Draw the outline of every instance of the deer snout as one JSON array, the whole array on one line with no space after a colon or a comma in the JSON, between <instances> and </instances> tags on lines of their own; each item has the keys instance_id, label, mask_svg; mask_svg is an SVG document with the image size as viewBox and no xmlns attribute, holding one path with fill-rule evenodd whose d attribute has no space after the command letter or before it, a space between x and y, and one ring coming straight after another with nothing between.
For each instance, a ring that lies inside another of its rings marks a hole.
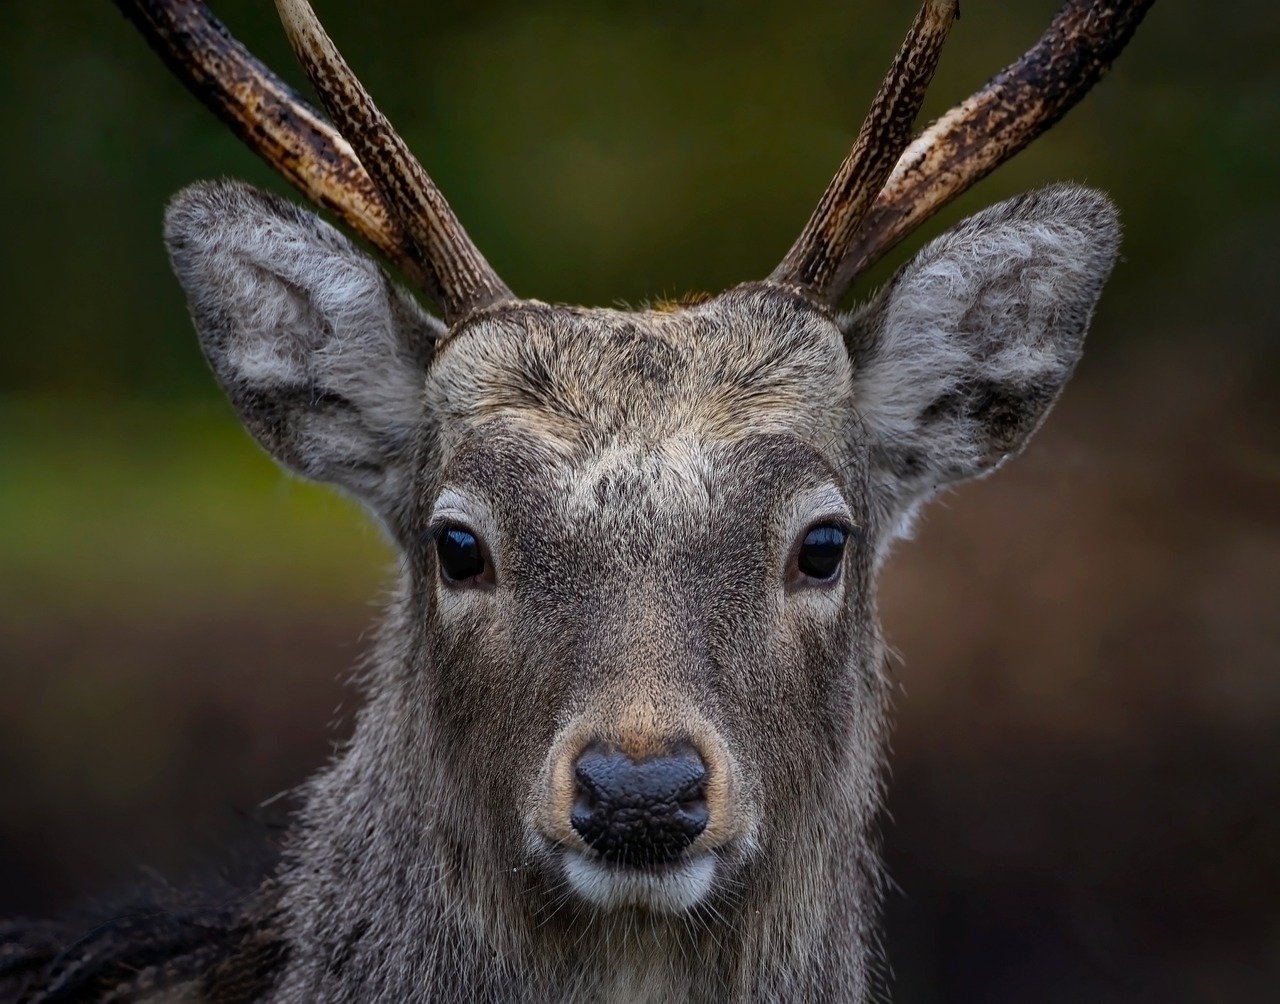
<instances>
[{"instance_id":1,"label":"deer snout","mask_svg":"<svg viewBox=\"0 0 1280 1004\"><path fill-rule=\"evenodd\" d=\"M688 745L669 754L634 760L621 750L598 744L588 747L578 758L574 768L575 798L570 817L571 825L581 838L606 861L623 865L648 866L672 863L706 829L710 815L706 793L707 767L699 753Z\"/></svg>"},{"instance_id":2,"label":"deer snout","mask_svg":"<svg viewBox=\"0 0 1280 1004\"><path fill-rule=\"evenodd\" d=\"M527 833L534 848L548 853L563 866L572 886L590 901L611 906L621 902L649 902L639 889L646 881L679 883L682 870L702 877L688 889L704 890L716 870L755 852L756 815L750 784L720 731L689 705L617 704L602 701L567 723L551 744L530 801Z\"/></svg>"}]
</instances>

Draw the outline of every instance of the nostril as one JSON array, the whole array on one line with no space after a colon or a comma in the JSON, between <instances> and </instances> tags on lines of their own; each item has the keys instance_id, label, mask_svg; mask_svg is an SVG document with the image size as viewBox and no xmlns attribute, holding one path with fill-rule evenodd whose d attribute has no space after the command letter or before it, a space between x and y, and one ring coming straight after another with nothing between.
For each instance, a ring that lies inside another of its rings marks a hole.
<instances>
[{"instance_id":1,"label":"nostril","mask_svg":"<svg viewBox=\"0 0 1280 1004\"><path fill-rule=\"evenodd\" d=\"M573 804L571 813L575 828L578 828L577 820L587 821L597 808L598 802L591 793L579 788Z\"/></svg>"},{"instance_id":2,"label":"nostril","mask_svg":"<svg viewBox=\"0 0 1280 1004\"><path fill-rule=\"evenodd\" d=\"M678 809L687 819L690 825L698 825L700 832L706 825L709 813L706 795L706 769L699 756L696 761L690 762L690 773L688 779L679 792L677 798Z\"/></svg>"},{"instance_id":3,"label":"nostril","mask_svg":"<svg viewBox=\"0 0 1280 1004\"><path fill-rule=\"evenodd\" d=\"M706 827L709 816L709 810L706 799L701 794L695 798L682 799L678 804L679 810L688 822L689 825L697 826L699 832Z\"/></svg>"},{"instance_id":4,"label":"nostril","mask_svg":"<svg viewBox=\"0 0 1280 1004\"><path fill-rule=\"evenodd\" d=\"M570 823L583 840L607 860L634 865L658 864L674 860L704 831L710 819L706 796L707 770L699 754L686 747L672 754L636 762L619 751L592 746L581 755L575 767L576 792Z\"/></svg>"},{"instance_id":5,"label":"nostril","mask_svg":"<svg viewBox=\"0 0 1280 1004\"><path fill-rule=\"evenodd\" d=\"M574 811L590 813L599 805L599 797L598 790L591 778L590 772L580 762L575 769L575 798Z\"/></svg>"}]
</instances>

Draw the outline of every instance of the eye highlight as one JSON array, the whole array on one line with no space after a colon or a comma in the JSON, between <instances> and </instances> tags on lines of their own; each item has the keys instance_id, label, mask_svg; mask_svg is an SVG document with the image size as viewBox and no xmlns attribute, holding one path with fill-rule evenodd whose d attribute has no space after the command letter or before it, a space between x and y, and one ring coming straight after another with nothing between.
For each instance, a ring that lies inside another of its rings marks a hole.
<instances>
[{"instance_id":1,"label":"eye highlight","mask_svg":"<svg viewBox=\"0 0 1280 1004\"><path fill-rule=\"evenodd\" d=\"M795 559L795 567L798 577L824 582L832 581L839 572L849 533L842 527L832 524L821 524L809 528L800 542Z\"/></svg>"},{"instance_id":2,"label":"eye highlight","mask_svg":"<svg viewBox=\"0 0 1280 1004\"><path fill-rule=\"evenodd\" d=\"M491 579L491 570L483 547L479 539L471 530L456 524L445 524L435 534L435 544L442 579L450 583L458 584Z\"/></svg>"}]
</instances>

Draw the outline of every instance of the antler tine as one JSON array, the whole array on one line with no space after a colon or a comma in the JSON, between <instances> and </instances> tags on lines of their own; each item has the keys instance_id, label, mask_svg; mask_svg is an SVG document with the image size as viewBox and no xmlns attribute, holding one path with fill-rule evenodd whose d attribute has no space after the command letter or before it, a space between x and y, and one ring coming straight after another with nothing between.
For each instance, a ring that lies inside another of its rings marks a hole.
<instances>
[{"instance_id":1,"label":"antler tine","mask_svg":"<svg viewBox=\"0 0 1280 1004\"><path fill-rule=\"evenodd\" d=\"M364 89L323 28L307 0L276 0L276 6L295 52L339 131L348 139L377 188L421 253L432 291L450 322L512 295L461 226L444 197Z\"/></svg>"},{"instance_id":2,"label":"antler tine","mask_svg":"<svg viewBox=\"0 0 1280 1004\"><path fill-rule=\"evenodd\" d=\"M903 154L837 272L834 288L842 292L877 260L925 220L1022 149L1059 120L1099 81L1127 44L1154 0L1067 0L1037 44L980 90L927 128Z\"/></svg>"},{"instance_id":3,"label":"antler tine","mask_svg":"<svg viewBox=\"0 0 1280 1004\"><path fill-rule=\"evenodd\" d=\"M350 146L318 113L242 46L212 14L204 3L187 0L115 0L117 6L161 57L171 72L245 143L307 197L332 211L415 281L425 286L429 281L417 251L403 227L391 213Z\"/></svg>"},{"instance_id":4,"label":"antler tine","mask_svg":"<svg viewBox=\"0 0 1280 1004\"><path fill-rule=\"evenodd\" d=\"M839 299L836 277L854 237L912 134L913 125L938 62L945 39L958 13L958 0L925 0L878 92L854 144L798 239L770 277L772 282L803 287L826 303Z\"/></svg>"}]
</instances>

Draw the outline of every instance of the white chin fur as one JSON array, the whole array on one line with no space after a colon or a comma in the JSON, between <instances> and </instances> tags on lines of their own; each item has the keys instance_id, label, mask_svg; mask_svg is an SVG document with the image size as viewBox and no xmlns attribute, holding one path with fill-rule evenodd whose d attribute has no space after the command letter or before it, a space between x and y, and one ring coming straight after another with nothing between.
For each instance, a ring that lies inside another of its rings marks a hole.
<instances>
[{"instance_id":1,"label":"white chin fur","mask_svg":"<svg viewBox=\"0 0 1280 1004\"><path fill-rule=\"evenodd\" d=\"M707 854L653 871L616 868L570 850L565 852L564 863L566 876L571 887L588 902L601 908L641 907L675 913L685 911L700 902L710 890L716 867L714 856Z\"/></svg>"}]
</instances>

